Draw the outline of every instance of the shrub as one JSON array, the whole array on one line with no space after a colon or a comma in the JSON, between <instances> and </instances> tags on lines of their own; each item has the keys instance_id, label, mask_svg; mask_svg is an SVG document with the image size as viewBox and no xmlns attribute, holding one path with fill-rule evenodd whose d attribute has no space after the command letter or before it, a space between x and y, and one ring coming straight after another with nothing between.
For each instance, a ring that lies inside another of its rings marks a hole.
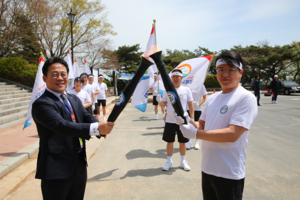
<instances>
[{"instance_id":1,"label":"shrub","mask_svg":"<svg viewBox=\"0 0 300 200\"><path fill-rule=\"evenodd\" d=\"M221 87L218 81L217 80L217 76L215 75L207 75L206 79L205 80L204 84L206 88L217 88Z\"/></svg>"},{"instance_id":2,"label":"shrub","mask_svg":"<svg viewBox=\"0 0 300 200\"><path fill-rule=\"evenodd\" d=\"M37 65L28 64L28 62L27 61L20 58L14 57L9 57L0 60L0 76L3 78L22 84L31 87L33 87L38 67Z\"/></svg>"}]
</instances>

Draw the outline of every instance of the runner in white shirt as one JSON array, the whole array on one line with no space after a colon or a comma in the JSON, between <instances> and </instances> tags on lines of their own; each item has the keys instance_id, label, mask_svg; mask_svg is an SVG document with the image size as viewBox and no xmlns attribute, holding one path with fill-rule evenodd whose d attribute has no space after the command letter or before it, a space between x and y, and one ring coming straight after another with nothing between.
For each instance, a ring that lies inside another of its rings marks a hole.
<instances>
[{"instance_id":1,"label":"runner in white shirt","mask_svg":"<svg viewBox=\"0 0 300 200\"><path fill-rule=\"evenodd\" d=\"M103 115L103 119L106 119L106 103L108 96L108 90L107 86L103 81L104 78L102 74L100 74L98 78L98 83L97 83L99 87L99 91L100 91L98 95L97 94L98 106L99 114L98 118L100 121L100 108L102 104Z\"/></svg>"},{"instance_id":2,"label":"runner in white shirt","mask_svg":"<svg viewBox=\"0 0 300 200\"><path fill-rule=\"evenodd\" d=\"M199 91L195 90L192 90L193 99L194 107L194 120L196 123L199 119L201 115L202 109L201 110L202 105L206 100L207 91L206 90L205 86L203 85L200 92L201 92L200 97L199 95ZM199 150L200 146L199 143L199 139L196 139L194 147L197 150ZM191 149L192 145L191 139L190 139L186 146L186 149ZM188 114L190 114L189 109L187 110ZM198 103L197 101L198 98Z\"/></svg>"},{"instance_id":3,"label":"runner in white shirt","mask_svg":"<svg viewBox=\"0 0 300 200\"><path fill-rule=\"evenodd\" d=\"M190 168L185 159L186 155L186 144L189 140L183 136L180 130L178 125L176 124L173 106L172 106L168 97L167 91L164 91L162 99L161 96L157 96L157 101L160 102L160 106L164 107L167 106L167 113L166 122L163 135L163 140L167 142L167 161L162 170L166 171L173 167L172 157L174 149L174 144L176 133L178 139L179 145L179 149L181 157L181 161L180 166L182 168L186 171L190 171ZM183 110L186 111L188 106L191 111L191 116L193 119L194 112L193 103L193 99L192 94L190 89L184 86L181 86L182 73L180 69L173 69L171 78L173 83L175 87L181 102Z\"/></svg>"},{"instance_id":4,"label":"runner in white shirt","mask_svg":"<svg viewBox=\"0 0 300 200\"><path fill-rule=\"evenodd\" d=\"M158 103L156 99L158 95L161 95L158 92L158 81L157 74L154 74L154 83L150 86L149 91L153 93L153 102L155 114L155 119L158 119ZM165 108L161 107L161 111L163 115L163 119L165 115L164 109Z\"/></svg>"},{"instance_id":5,"label":"runner in white shirt","mask_svg":"<svg viewBox=\"0 0 300 200\"><path fill-rule=\"evenodd\" d=\"M91 73L88 77L89 84L92 86L94 91L95 91L94 96L93 102L92 103L94 107L93 108L93 114L97 116L98 115L99 115L98 105L97 98L96 100L98 93L99 95L100 89L97 83L94 83L94 75L92 74Z\"/></svg>"},{"instance_id":6,"label":"runner in white shirt","mask_svg":"<svg viewBox=\"0 0 300 200\"><path fill-rule=\"evenodd\" d=\"M90 96L92 100L93 102L95 98L94 92L95 94L94 88L89 84L88 83L88 74L86 73L82 73L80 76L84 82L82 86L82 90L86 91ZM86 109L88 110L90 114L93 114L92 109L93 109L92 106L92 102L91 105L89 108Z\"/></svg>"},{"instance_id":7,"label":"runner in white shirt","mask_svg":"<svg viewBox=\"0 0 300 200\"><path fill-rule=\"evenodd\" d=\"M180 117L176 117L176 123L180 125L180 129L185 137L192 138L202 139L202 183L203 199L218 199L222 196L222 199L242 199L245 177L246 151L248 143L248 136L250 128L258 112L257 107L257 102L255 96L250 92L245 89L239 84L243 73L242 65L243 61L241 57L237 52L227 51L222 53L216 58L217 78L223 90L210 96L207 101L199 122L195 123L191 121L187 125L183 124L183 119Z\"/></svg>"},{"instance_id":8,"label":"runner in white shirt","mask_svg":"<svg viewBox=\"0 0 300 200\"><path fill-rule=\"evenodd\" d=\"M88 109L86 108L90 107L91 103L91 99L87 92L81 89L84 81L79 77L78 77L74 79L74 89L73 89L68 93L76 95L81 101L84 107L84 108Z\"/></svg>"}]
</instances>

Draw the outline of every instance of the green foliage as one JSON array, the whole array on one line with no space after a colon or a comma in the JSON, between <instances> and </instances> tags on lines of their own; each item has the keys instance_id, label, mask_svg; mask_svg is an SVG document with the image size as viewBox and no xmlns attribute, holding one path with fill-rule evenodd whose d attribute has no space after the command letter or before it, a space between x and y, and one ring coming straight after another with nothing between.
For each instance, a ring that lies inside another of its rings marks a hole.
<instances>
[{"instance_id":1,"label":"green foliage","mask_svg":"<svg viewBox=\"0 0 300 200\"><path fill-rule=\"evenodd\" d=\"M0 60L0 71L1 77L9 80L14 81L27 86L32 87L33 87L38 67L37 65L27 64L29 63L25 60L20 58L13 57L9 57Z\"/></svg>"},{"instance_id":2,"label":"green foliage","mask_svg":"<svg viewBox=\"0 0 300 200\"><path fill-rule=\"evenodd\" d=\"M215 75L207 75L207 76L205 80L204 84L206 88L219 88L221 87L218 81L217 80L217 76Z\"/></svg>"},{"instance_id":3,"label":"green foliage","mask_svg":"<svg viewBox=\"0 0 300 200\"><path fill-rule=\"evenodd\" d=\"M108 80L104 79L103 81L107 86L108 87L112 87L112 83Z\"/></svg>"},{"instance_id":4,"label":"green foliage","mask_svg":"<svg viewBox=\"0 0 300 200\"><path fill-rule=\"evenodd\" d=\"M141 61L141 58L142 52L138 51L140 50L140 48L139 44L135 44L137 45L127 46L125 45L118 48L115 52L117 55L119 59L119 63L121 66L119 70L118 71L122 73L134 73L136 72Z\"/></svg>"}]
</instances>

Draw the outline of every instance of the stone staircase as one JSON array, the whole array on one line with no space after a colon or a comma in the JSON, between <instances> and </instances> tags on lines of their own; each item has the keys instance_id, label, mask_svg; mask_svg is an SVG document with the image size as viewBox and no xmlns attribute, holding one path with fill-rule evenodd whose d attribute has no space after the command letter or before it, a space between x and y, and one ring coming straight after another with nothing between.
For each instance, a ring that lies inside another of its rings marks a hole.
<instances>
[{"instance_id":1,"label":"stone staircase","mask_svg":"<svg viewBox=\"0 0 300 200\"><path fill-rule=\"evenodd\" d=\"M27 114L30 101L31 97L31 93L30 93L26 90L20 88L15 85L9 85L5 82L0 82L0 129L7 127L20 122L25 121L25 118Z\"/></svg>"}]
</instances>

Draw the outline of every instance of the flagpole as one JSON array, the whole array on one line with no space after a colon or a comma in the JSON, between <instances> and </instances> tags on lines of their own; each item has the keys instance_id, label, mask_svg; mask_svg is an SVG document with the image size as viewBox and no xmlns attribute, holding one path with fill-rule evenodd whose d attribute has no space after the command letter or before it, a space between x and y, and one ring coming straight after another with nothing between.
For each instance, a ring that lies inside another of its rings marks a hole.
<instances>
[{"instance_id":1,"label":"flagpole","mask_svg":"<svg viewBox=\"0 0 300 200\"><path fill-rule=\"evenodd\" d=\"M157 52L157 47L156 32L156 20L155 19L153 20L154 24L154 32L155 44L154 42L155 46L155 52ZM159 95L159 71L157 67L157 83L158 85L157 92Z\"/></svg>"},{"instance_id":2,"label":"flagpole","mask_svg":"<svg viewBox=\"0 0 300 200\"><path fill-rule=\"evenodd\" d=\"M211 60L207 69L205 77L205 79L207 75L210 67L213 60L214 55L215 57L215 51L212 56ZM202 88L204 87L200 87L200 88L197 99L197 104L199 101L199 97L200 99ZM203 86L205 81L204 79Z\"/></svg>"}]
</instances>

